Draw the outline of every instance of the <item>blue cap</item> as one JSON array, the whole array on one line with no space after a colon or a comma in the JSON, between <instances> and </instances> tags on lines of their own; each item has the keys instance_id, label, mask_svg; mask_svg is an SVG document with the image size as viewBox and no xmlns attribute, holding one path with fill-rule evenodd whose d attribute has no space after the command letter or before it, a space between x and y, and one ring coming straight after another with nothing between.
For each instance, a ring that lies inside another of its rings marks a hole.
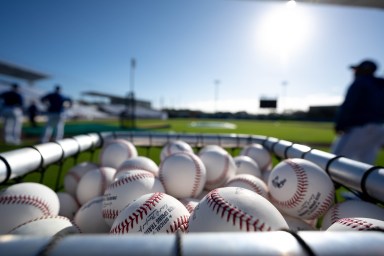
<instances>
[{"instance_id":1,"label":"blue cap","mask_svg":"<svg viewBox=\"0 0 384 256\"><path fill-rule=\"evenodd\" d=\"M363 61L357 65L351 65L350 68L355 70L368 71L372 72L372 73L376 71L377 67L377 66L374 61L369 60L365 60Z\"/></svg>"}]
</instances>

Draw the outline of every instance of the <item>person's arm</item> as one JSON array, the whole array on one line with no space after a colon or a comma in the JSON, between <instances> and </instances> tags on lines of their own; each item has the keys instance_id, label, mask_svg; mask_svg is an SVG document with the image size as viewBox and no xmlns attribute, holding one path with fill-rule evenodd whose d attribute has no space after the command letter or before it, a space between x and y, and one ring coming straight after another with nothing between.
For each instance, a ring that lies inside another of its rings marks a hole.
<instances>
[{"instance_id":1,"label":"person's arm","mask_svg":"<svg viewBox=\"0 0 384 256\"><path fill-rule=\"evenodd\" d=\"M336 117L335 128L336 133L342 133L347 131L350 127L351 122L354 118L354 115L359 104L359 99L361 96L362 91L361 89L362 85L356 81L349 87L349 88L345 97L344 101L340 107L338 111L338 113Z\"/></svg>"}]
</instances>

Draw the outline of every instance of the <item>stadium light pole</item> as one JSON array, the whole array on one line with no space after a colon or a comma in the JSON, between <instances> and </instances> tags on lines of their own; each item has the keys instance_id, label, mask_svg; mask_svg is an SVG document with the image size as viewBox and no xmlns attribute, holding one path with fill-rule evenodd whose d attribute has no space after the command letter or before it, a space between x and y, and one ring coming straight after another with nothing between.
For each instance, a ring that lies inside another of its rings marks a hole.
<instances>
[{"instance_id":1,"label":"stadium light pole","mask_svg":"<svg viewBox=\"0 0 384 256\"><path fill-rule=\"evenodd\" d=\"M133 93L134 91L134 71L136 67L136 62L135 58L133 58L131 59L130 74L130 92Z\"/></svg>"},{"instance_id":2,"label":"stadium light pole","mask_svg":"<svg viewBox=\"0 0 384 256\"><path fill-rule=\"evenodd\" d=\"M134 73L136 66L136 59L134 58L131 59L130 72L130 90L129 94L130 110L130 117L132 125L132 128L135 128L136 126L135 118L136 120L135 112L136 102L134 92Z\"/></svg>"},{"instance_id":3,"label":"stadium light pole","mask_svg":"<svg viewBox=\"0 0 384 256\"><path fill-rule=\"evenodd\" d=\"M214 113L218 112L217 111L217 103L219 91L219 88L220 80L215 80L214 83Z\"/></svg>"}]
</instances>

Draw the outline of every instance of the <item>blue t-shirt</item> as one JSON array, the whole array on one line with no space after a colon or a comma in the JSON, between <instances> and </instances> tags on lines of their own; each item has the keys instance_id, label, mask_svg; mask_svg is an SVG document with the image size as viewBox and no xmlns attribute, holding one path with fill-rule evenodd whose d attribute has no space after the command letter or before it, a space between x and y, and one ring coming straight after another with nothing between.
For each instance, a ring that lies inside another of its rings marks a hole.
<instances>
[{"instance_id":1,"label":"blue t-shirt","mask_svg":"<svg viewBox=\"0 0 384 256\"><path fill-rule=\"evenodd\" d=\"M0 98L2 99L4 108L5 107L17 107L15 106L22 107L23 105L23 99L20 93L13 91L9 91L5 92L4 91L1 95L0 93Z\"/></svg>"},{"instance_id":2,"label":"blue t-shirt","mask_svg":"<svg viewBox=\"0 0 384 256\"><path fill-rule=\"evenodd\" d=\"M358 76L352 83L348 90L344 101L337 112L335 129L338 131L346 131L357 126L361 126L372 123L384 123L384 79L378 78L371 76Z\"/></svg>"},{"instance_id":3,"label":"blue t-shirt","mask_svg":"<svg viewBox=\"0 0 384 256\"><path fill-rule=\"evenodd\" d=\"M64 111L64 103L67 102L71 103L72 102L70 98L64 96L58 93L49 93L41 98L41 101L48 104L48 109L46 110L50 113L60 113Z\"/></svg>"}]
</instances>

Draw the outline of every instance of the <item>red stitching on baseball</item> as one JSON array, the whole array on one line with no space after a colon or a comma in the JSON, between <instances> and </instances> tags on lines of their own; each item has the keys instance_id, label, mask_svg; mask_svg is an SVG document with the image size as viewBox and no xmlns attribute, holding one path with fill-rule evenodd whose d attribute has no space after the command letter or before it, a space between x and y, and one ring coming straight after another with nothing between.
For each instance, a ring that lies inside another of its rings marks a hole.
<instances>
[{"instance_id":1,"label":"red stitching on baseball","mask_svg":"<svg viewBox=\"0 0 384 256\"><path fill-rule=\"evenodd\" d=\"M114 220L118 215L119 211L115 209L103 209L102 212L102 217L105 219L112 219Z\"/></svg>"},{"instance_id":2,"label":"red stitching on baseball","mask_svg":"<svg viewBox=\"0 0 384 256\"><path fill-rule=\"evenodd\" d=\"M133 228L134 222L137 224L139 220L139 219L143 219L143 216L147 214L147 212L153 209L165 195L164 193L156 192L148 199L134 212L120 223L110 230L110 234L111 233L117 234L116 233L124 234L129 232L129 230Z\"/></svg>"},{"instance_id":3,"label":"red stitching on baseball","mask_svg":"<svg viewBox=\"0 0 384 256\"><path fill-rule=\"evenodd\" d=\"M314 219L319 217L323 215L330 207L333 204L334 200L334 195L333 191L331 191L323 202L313 214L306 219Z\"/></svg>"},{"instance_id":4,"label":"red stitching on baseball","mask_svg":"<svg viewBox=\"0 0 384 256\"><path fill-rule=\"evenodd\" d=\"M74 171L71 171L67 173L66 176L71 177L73 177L76 182L78 183L80 181L81 177Z\"/></svg>"},{"instance_id":5,"label":"red stitching on baseball","mask_svg":"<svg viewBox=\"0 0 384 256\"><path fill-rule=\"evenodd\" d=\"M1 196L0 199L0 205L3 204L24 204L34 206L40 210L43 214L44 215L50 215L51 213L49 205L44 201L37 197L36 197L29 195L12 195L10 196Z\"/></svg>"},{"instance_id":6,"label":"red stitching on baseball","mask_svg":"<svg viewBox=\"0 0 384 256\"><path fill-rule=\"evenodd\" d=\"M339 208L340 204L337 204L333 207L332 212L330 220L331 218L331 224L335 223L336 222L340 219L340 210Z\"/></svg>"},{"instance_id":7,"label":"red stitching on baseball","mask_svg":"<svg viewBox=\"0 0 384 256\"><path fill-rule=\"evenodd\" d=\"M118 169L117 173L120 172L127 171L138 170L142 170L147 171L151 173L153 173L153 170L150 170L145 167L136 165L129 165L127 166L120 166Z\"/></svg>"},{"instance_id":8,"label":"red stitching on baseball","mask_svg":"<svg viewBox=\"0 0 384 256\"><path fill-rule=\"evenodd\" d=\"M173 142L169 142L166 146L166 149L165 154L166 152L165 156L168 156L172 154L171 145Z\"/></svg>"},{"instance_id":9,"label":"red stitching on baseball","mask_svg":"<svg viewBox=\"0 0 384 256\"><path fill-rule=\"evenodd\" d=\"M288 200L284 201L277 200L276 197L275 199L271 193L271 201L281 207L286 208L293 208L300 204L305 197L305 193L307 192L308 184L308 180L307 175L304 169L298 164L292 161L288 160L284 161L290 166L295 173L297 178L297 188L294 195Z\"/></svg>"},{"instance_id":10,"label":"red stitching on baseball","mask_svg":"<svg viewBox=\"0 0 384 256\"><path fill-rule=\"evenodd\" d=\"M10 233L19 228L20 227L24 226L32 222L39 221L37 220L54 219L65 220L72 224L73 224L67 217L61 216L55 216L49 215L47 216L42 216L25 222L21 224L20 224L9 231L8 233ZM77 225L76 228L78 228Z\"/></svg>"},{"instance_id":11,"label":"red stitching on baseball","mask_svg":"<svg viewBox=\"0 0 384 256\"><path fill-rule=\"evenodd\" d=\"M371 228L375 225L364 220L349 218L343 218L339 220L338 219L337 223L350 227L353 229L356 229L360 231L362 230L366 230Z\"/></svg>"},{"instance_id":12,"label":"red stitching on baseball","mask_svg":"<svg viewBox=\"0 0 384 256\"><path fill-rule=\"evenodd\" d=\"M171 223L170 227L167 230L166 228L166 233L174 233L178 230L183 231L181 232L186 232L188 229L188 225L189 217L188 215L184 215L179 217Z\"/></svg>"},{"instance_id":13,"label":"red stitching on baseball","mask_svg":"<svg viewBox=\"0 0 384 256\"><path fill-rule=\"evenodd\" d=\"M198 189L200 185L201 175L201 169L198 161L196 156L191 154L187 154L192 160L195 166L195 176L193 186L191 193L192 198L197 196Z\"/></svg>"},{"instance_id":14,"label":"red stitching on baseball","mask_svg":"<svg viewBox=\"0 0 384 256\"><path fill-rule=\"evenodd\" d=\"M173 155L179 154L180 155L184 155L190 157L190 158L193 162L195 167L195 174L194 181L191 193L191 197L195 197L197 196L198 188L200 184L201 176L201 169L199 164L196 158L196 156L190 153L186 152L178 152ZM167 189L164 175L162 171L164 164L166 161L166 160L160 163L159 172L159 179L163 185L165 190L166 192L167 190Z\"/></svg>"},{"instance_id":15,"label":"red stitching on baseball","mask_svg":"<svg viewBox=\"0 0 384 256\"><path fill-rule=\"evenodd\" d=\"M241 181L249 185L255 191L260 195L262 195L264 194L262 189L261 189L259 185L254 182L246 177L236 177L232 179L231 179L226 186L230 186L232 182Z\"/></svg>"},{"instance_id":16,"label":"red stitching on baseball","mask_svg":"<svg viewBox=\"0 0 384 256\"><path fill-rule=\"evenodd\" d=\"M149 178L153 178L155 177L152 173L148 172L144 173L137 173L127 176L116 181L112 183L108 186L106 190L116 188L126 184L137 180Z\"/></svg>"},{"instance_id":17,"label":"red stitching on baseball","mask_svg":"<svg viewBox=\"0 0 384 256\"><path fill-rule=\"evenodd\" d=\"M231 222L234 226L238 223L241 230L245 229L247 232L252 231L270 231L272 227L270 227L263 222L251 216L239 209L235 206L229 203L219 194L217 189L213 189L207 196L207 203L210 208L219 215L223 218L225 218L227 222Z\"/></svg>"}]
</instances>

